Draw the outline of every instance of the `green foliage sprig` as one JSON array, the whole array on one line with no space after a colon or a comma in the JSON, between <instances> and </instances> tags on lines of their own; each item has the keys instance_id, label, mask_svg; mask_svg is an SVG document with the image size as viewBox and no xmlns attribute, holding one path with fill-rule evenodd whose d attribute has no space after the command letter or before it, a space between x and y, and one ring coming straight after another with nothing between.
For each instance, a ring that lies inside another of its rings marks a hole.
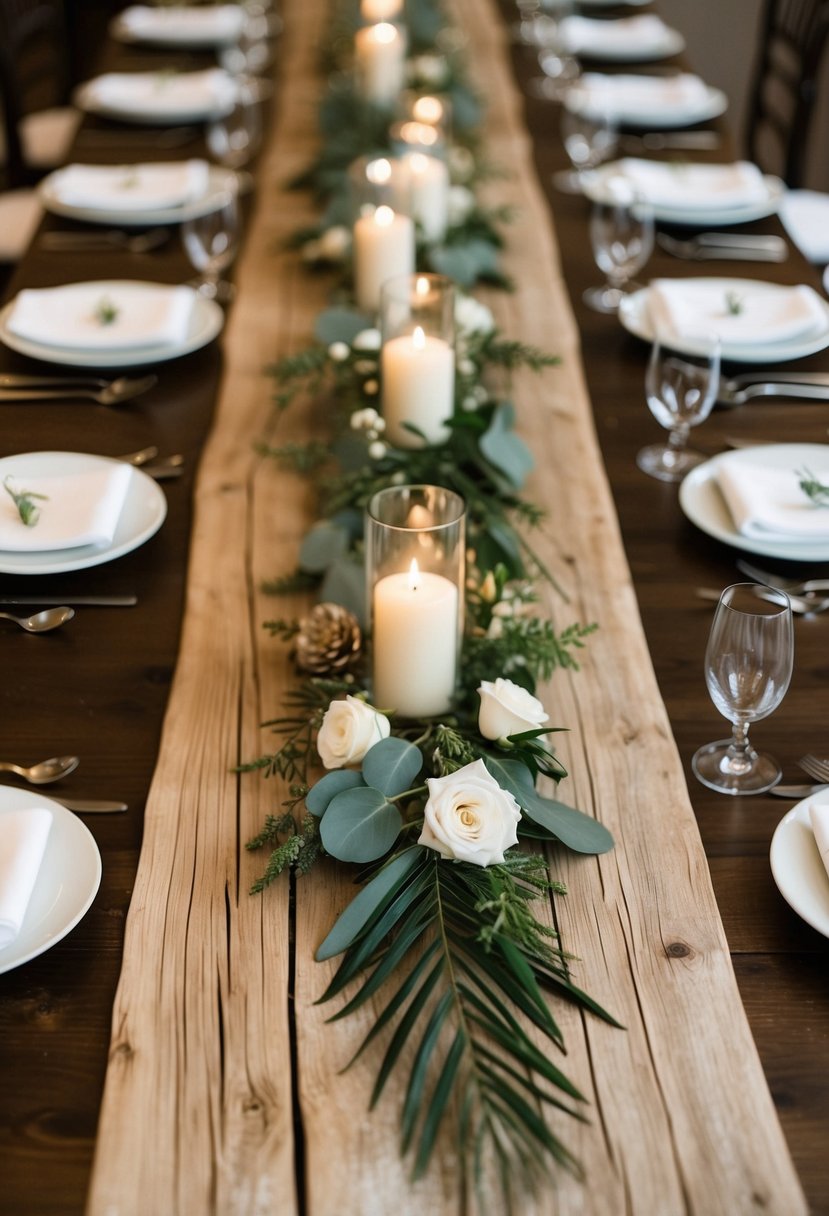
<instances>
[{"instance_id":1,"label":"green foliage sprig","mask_svg":"<svg viewBox=\"0 0 829 1216\"><path fill-rule=\"evenodd\" d=\"M829 485L822 484L809 469L804 469L796 473L799 487L808 498L818 507L829 507Z\"/></svg>"},{"instance_id":2,"label":"green foliage sprig","mask_svg":"<svg viewBox=\"0 0 829 1216\"><path fill-rule=\"evenodd\" d=\"M35 526L40 516L40 509L36 504L35 500L48 501L48 496L30 491L15 491L10 484L11 478L6 476L3 483L6 491L12 499L18 512L21 522L28 527Z\"/></svg>"}]
</instances>

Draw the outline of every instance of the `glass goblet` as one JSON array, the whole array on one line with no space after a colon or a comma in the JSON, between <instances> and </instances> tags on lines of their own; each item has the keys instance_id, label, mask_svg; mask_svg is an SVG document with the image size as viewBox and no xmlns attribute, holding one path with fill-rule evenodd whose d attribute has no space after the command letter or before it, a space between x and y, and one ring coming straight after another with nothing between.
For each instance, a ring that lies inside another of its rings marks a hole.
<instances>
[{"instance_id":1,"label":"glass goblet","mask_svg":"<svg viewBox=\"0 0 829 1216\"><path fill-rule=\"evenodd\" d=\"M225 301L232 299L234 287L222 278L222 273L231 266L238 251L241 223L237 196L234 191L223 196L221 204L209 213L184 222L181 226L182 241L190 263L199 273L199 278L191 282L198 292L207 298Z\"/></svg>"},{"instance_id":2,"label":"glass goblet","mask_svg":"<svg viewBox=\"0 0 829 1216\"><path fill-rule=\"evenodd\" d=\"M749 725L767 716L777 708L788 689L793 667L793 632L791 607L786 594L755 584L736 584L725 589L716 608L705 656L705 677L709 693L718 711L732 723L732 738L705 745L695 753L691 764L695 775L705 786L730 795L761 793L773 787L781 778L780 766L772 756L755 751L748 738ZM761 590L762 600L754 593Z\"/></svg>"},{"instance_id":3,"label":"glass goblet","mask_svg":"<svg viewBox=\"0 0 829 1216\"><path fill-rule=\"evenodd\" d=\"M213 159L226 167L237 170L247 165L256 154L261 144L262 126L260 103L255 84L250 81L238 80L237 93L231 110L227 114L212 121L208 127L206 139L208 149Z\"/></svg>"},{"instance_id":4,"label":"glass goblet","mask_svg":"<svg viewBox=\"0 0 829 1216\"><path fill-rule=\"evenodd\" d=\"M618 145L618 130L615 116L609 108L589 102L583 89L577 84L564 91L561 115L561 134L563 143L572 166L572 170L556 173L553 178L554 185L561 192L575 194L583 193L583 176L614 156Z\"/></svg>"},{"instance_id":5,"label":"glass goblet","mask_svg":"<svg viewBox=\"0 0 829 1216\"><path fill-rule=\"evenodd\" d=\"M688 338L681 351L657 331L650 355L645 376L646 399L652 414L661 425L669 430L668 443L649 446L639 451L636 458L637 466L650 476L669 482L680 482L688 471L706 459L701 453L688 449L687 445L690 429L705 420L713 407L719 383L721 354L719 337L713 333L700 333Z\"/></svg>"},{"instance_id":6,"label":"glass goblet","mask_svg":"<svg viewBox=\"0 0 829 1216\"><path fill-rule=\"evenodd\" d=\"M615 313L626 293L626 285L647 262L654 248L654 217L651 205L635 193L624 179L612 179L607 183L608 197L593 203L590 221L590 238L594 259L599 269L605 274L606 282L603 286L586 289L583 298L585 303L594 310L604 313Z\"/></svg>"}]
</instances>

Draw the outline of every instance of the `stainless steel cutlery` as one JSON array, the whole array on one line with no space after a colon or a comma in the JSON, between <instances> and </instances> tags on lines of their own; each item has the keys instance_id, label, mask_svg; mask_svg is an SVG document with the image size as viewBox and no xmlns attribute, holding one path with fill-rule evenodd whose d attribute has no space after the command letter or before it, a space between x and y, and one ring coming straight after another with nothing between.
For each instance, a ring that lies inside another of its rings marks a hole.
<instances>
[{"instance_id":1,"label":"stainless steel cutlery","mask_svg":"<svg viewBox=\"0 0 829 1216\"><path fill-rule=\"evenodd\" d=\"M633 135L623 135L620 139L620 146L627 151L700 150L714 149L720 145L721 138L718 132L713 130L700 130L683 132L649 132Z\"/></svg>"},{"instance_id":2,"label":"stainless steel cutlery","mask_svg":"<svg viewBox=\"0 0 829 1216\"><path fill-rule=\"evenodd\" d=\"M39 239L40 248L52 252L93 251L112 248L117 248L133 254L147 253L162 247L169 239L171 231L167 228L159 227L140 233L134 234L115 229L63 230L54 230L43 232Z\"/></svg>"},{"instance_id":3,"label":"stainless steel cutlery","mask_svg":"<svg viewBox=\"0 0 829 1216\"><path fill-rule=\"evenodd\" d=\"M774 372L770 379L763 379L762 373L745 373L729 378L721 378L717 392L717 403L727 406L738 406L756 398L779 396L813 400L829 400L829 374Z\"/></svg>"},{"instance_id":4,"label":"stainless steel cutlery","mask_svg":"<svg viewBox=\"0 0 829 1216\"><path fill-rule=\"evenodd\" d=\"M0 402L19 402L82 399L91 399L97 403L109 406L122 404L144 393L156 385L158 377L152 373L138 378L122 376L111 380L68 376L62 377L43 377L9 374L0 376Z\"/></svg>"},{"instance_id":5,"label":"stainless steel cutlery","mask_svg":"<svg viewBox=\"0 0 829 1216\"><path fill-rule=\"evenodd\" d=\"M788 257L788 247L784 239L772 234L755 234L704 232L687 239L679 239L660 231L657 235L657 243L665 250L674 256L690 260L709 260L713 259L782 262Z\"/></svg>"}]
</instances>

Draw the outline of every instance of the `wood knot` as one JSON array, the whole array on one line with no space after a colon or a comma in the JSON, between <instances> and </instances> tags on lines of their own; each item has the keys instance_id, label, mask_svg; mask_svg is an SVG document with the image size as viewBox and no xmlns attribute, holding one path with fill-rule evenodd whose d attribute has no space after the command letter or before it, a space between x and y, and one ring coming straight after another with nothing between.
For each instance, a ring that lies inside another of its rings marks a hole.
<instances>
[{"instance_id":1,"label":"wood knot","mask_svg":"<svg viewBox=\"0 0 829 1216\"><path fill-rule=\"evenodd\" d=\"M668 944L666 947L666 953L669 958L680 958L691 957L694 952L687 944L680 941L676 941Z\"/></svg>"},{"instance_id":2,"label":"wood knot","mask_svg":"<svg viewBox=\"0 0 829 1216\"><path fill-rule=\"evenodd\" d=\"M119 1043L114 1049L114 1054L121 1057L130 1058L134 1053L130 1043Z\"/></svg>"},{"instance_id":3,"label":"wood knot","mask_svg":"<svg viewBox=\"0 0 829 1216\"><path fill-rule=\"evenodd\" d=\"M243 1110L245 1114L257 1114L261 1109L261 1104L257 1099L253 1099L243 1104Z\"/></svg>"}]
</instances>

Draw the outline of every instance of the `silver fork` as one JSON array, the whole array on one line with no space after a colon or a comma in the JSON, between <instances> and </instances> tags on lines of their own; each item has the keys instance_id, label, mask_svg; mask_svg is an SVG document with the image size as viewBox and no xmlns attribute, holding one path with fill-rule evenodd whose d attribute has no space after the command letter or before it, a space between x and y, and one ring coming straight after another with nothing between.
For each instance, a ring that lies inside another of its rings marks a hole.
<instances>
[{"instance_id":1,"label":"silver fork","mask_svg":"<svg viewBox=\"0 0 829 1216\"><path fill-rule=\"evenodd\" d=\"M40 245L44 250L56 252L91 251L116 247L135 254L147 253L159 248L169 240L170 232L169 228L158 227L139 234L130 234L117 229L105 230L73 231L55 230L44 232L40 238Z\"/></svg>"},{"instance_id":2,"label":"silver fork","mask_svg":"<svg viewBox=\"0 0 829 1216\"><path fill-rule=\"evenodd\" d=\"M798 761L799 766L809 775L819 782L829 783L829 760L819 758L811 754L807 754Z\"/></svg>"},{"instance_id":3,"label":"silver fork","mask_svg":"<svg viewBox=\"0 0 829 1216\"><path fill-rule=\"evenodd\" d=\"M717 392L717 402L721 405L732 407L741 405L754 398L762 397L777 396L816 400L829 400L829 375L820 373L774 373L774 379L768 380L757 379L757 374L744 373L732 378L721 378Z\"/></svg>"},{"instance_id":4,"label":"silver fork","mask_svg":"<svg viewBox=\"0 0 829 1216\"><path fill-rule=\"evenodd\" d=\"M139 379L120 377L107 383L100 389L90 388L65 381L60 386L39 388L33 387L12 388L0 386L0 402L24 402L89 399L106 406L120 405L147 391L157 383L157 376L151 374Z\"/></svg>"},{"instance_id":5,"label":"silver fork","mask_svg":"<svg viewBox=\"0 0 829 1216\"><path fill-rule=\"evenodd\" d=\"M738 569L750 578L787 593L803 596L816 592L829 592L829 578L819 578L800 580L786 579L748 563L742 559L738 559L736 563Z\"/></svg>"},{"instance_id":6,"label":"silver fork","mask_svg":"<svg viewBox=\"0 0 829 1216\"><path fill-rule=\"evenodd\" d=\"M690 239L678 239L660 231L657 235L657 243L668 252L677 257L692 260L703 260L718 259L781 262L788 257L788 248L784 240L776 236L756 236L749 234L738 234L702 233Z\"/></svg>"},{"instance_id":7,"label":"silver fork","mask_svg":"<svg viewBox=\"0 0 829 1216\"><path fill-rule=\"evenodd\" d=\"M792 612L797 615L810 615L819 614L829 610L829 595L820 598L793 594L787 591ZM718 602L721 596L721 592L713 588L697 587L694 592L698 598L712 602ZM757 598L780 603L771 587L756 586L753 591Z\"/></svg>"}]
</instances>

